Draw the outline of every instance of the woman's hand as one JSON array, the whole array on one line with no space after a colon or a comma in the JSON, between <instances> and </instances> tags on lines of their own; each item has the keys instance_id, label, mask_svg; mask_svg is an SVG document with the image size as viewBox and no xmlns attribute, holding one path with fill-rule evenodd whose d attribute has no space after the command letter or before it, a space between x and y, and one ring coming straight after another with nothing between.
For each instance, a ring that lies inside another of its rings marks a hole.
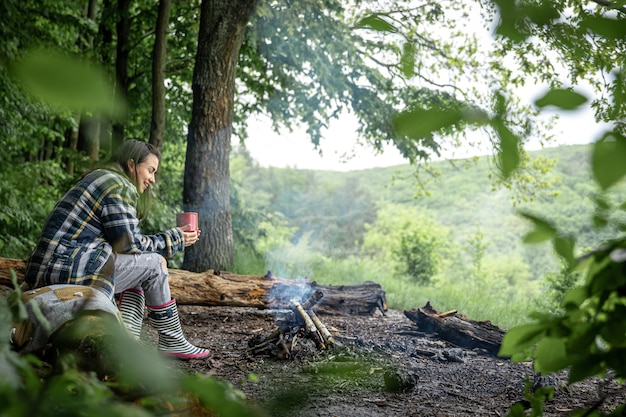
<instances>
[{"instance_id":1,"label":"woman's hand","mask_svg":"<svg viewBox=\"0 0 626 417\"><path fill-rule=\"evenodd\" d=\"M191 228L191 225L185 225L181 227L181 228L184 238L184 247L188 247L194 244L199 240L199 236L201 232L200 230L189 231L187 230Z\"/></svg>"}]
</instances>

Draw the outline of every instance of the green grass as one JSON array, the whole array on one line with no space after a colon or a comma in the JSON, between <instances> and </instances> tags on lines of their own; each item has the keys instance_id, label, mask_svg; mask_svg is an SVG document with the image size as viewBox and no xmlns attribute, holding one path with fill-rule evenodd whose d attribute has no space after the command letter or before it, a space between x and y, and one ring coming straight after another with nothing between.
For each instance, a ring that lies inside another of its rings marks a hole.
<instances>
[{"instance_id":1,"label":"green grass","mask_svg":"<svg viewBox=\"0 0 626 417\"><path fill-rule=\"evenodd\" d=\"M398 310L409 310L422 307L428 302L439 311L455 310L469 319L479 321L489 321L501 328L506 329L528 322L530 313L539 309L538 293L526 288L517 288L500 283L489 285L485 284L489 279L482 280L480 284L466 280L441 280L431 285L417 285L409 279L395 276L392 270L369 259L355 258L336 260L312 256L307 259L313 263L302 263L297 269L293 263L286 266L273 265L272 273L283 278L300 278L305 275L297 276L286 275L274 271L287 270L285 271L307 270L306 277L322 285L354 285L369 281L380 284L385 292L389 309Z\"/></svg>"}]
</instances>

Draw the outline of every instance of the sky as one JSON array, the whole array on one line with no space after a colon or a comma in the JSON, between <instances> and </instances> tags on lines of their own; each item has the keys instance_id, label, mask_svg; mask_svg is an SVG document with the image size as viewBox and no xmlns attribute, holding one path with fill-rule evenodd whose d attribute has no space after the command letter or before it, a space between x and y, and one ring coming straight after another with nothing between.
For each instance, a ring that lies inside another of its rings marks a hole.
<instances>
[{"instance_id":1,"label":"sky","mask_svg":"<svg viewBox=\"0 0 626 417\"><path fill-rule=\"evenodd\" d=\"M322 155L316 150L303 130L291 132L285 131L278 134L272 130L270 121L261 117L250 121L248 128L249 138L246 142L246 147L251 155L261 166L286 167L305 169L343 171L358 170L407 164L407 160L403 159L394 147L390 146L381 154L377 154L371 146L360 145L356 132L356 119L350 115L342 115L339 120L331 122L320 143ZM608 126L595 123L593 112L587 103L582 110L561 114L560 118L551 131L556 140L549 146L584 144L594 142ZM456 150L452 153L444 153L443 159L455 159L488 154L492 152L488 143L483 144L479 149L473 148ZM536 86L529 83L517 92L521 100L529 104L533 102L546 91L545 86ZM481 29L477 32L482 48L489 48L493 41L493 36L487 31ZM589 97L594 96L590 87L584 84L575 86L575 90ZM482 21L478 12L471 19L480 19L469 27L482 28ZM528 151L540 149L539 140L526 146ZM555 114L544 110L544 114L549 116Z\"/></svg>"},{"instance_id":2,"label":"sky","mask_svg":"<svg viewBox=\"0 0 626 417\"><path fill-rule=\"evenodd\" d=\"M359 144L356 129L356 121L349 114L333 122L324 133L321 142L322 155L316 150L310 140L303 131L275 133L272 129L269 121L260 118L252 120L248 127L250 137L246 142L246 147L254 160L264 167L288 167L302 169L341 171L348 171L408 164L393 147L389 147L381 154L377 154L373 148ZM579 111L561 116L559 121L553 126L552 131L556 139L550 146L584 144L594 142L606 127L595 122L593 114L589 107ZM448 154L445 159L454 159L486 154L491 151L486 144L482 149L457 150L454 155ZM527 145L527 150L538 150L541 146L536 143Z\"/></svg>"}]
</instances>

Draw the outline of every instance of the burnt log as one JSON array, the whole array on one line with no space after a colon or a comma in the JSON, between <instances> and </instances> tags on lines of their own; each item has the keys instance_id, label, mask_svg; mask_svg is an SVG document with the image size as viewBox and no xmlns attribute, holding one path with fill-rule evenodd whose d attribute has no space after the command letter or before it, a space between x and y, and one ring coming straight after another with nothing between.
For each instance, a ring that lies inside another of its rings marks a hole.
<instances>
[{"instance_id":1,"label":"burnt log","mask_svg":"<svg viewBox=\"0 0 626 417\"><path fill-rule=\"evenodd\" d=\"M362 284L333 286L319 285L314 281L303 279L285 279L274 276L270 273L263 275L243 275L227 272L210 270L200 273L177 269L169 269L169 282L172 295L180 305L224 306L237 307L251 307L261 309L279 309L292 307L291 300L306 300L319 291L324 295L314 308L318 314L341 315L373 315L380 311L383 315L387 310L385 292L379 284L368 281ZM23 283L26 260L6 258L0 258L0 285L11 288L10 270L15 271L19 283Z\"/></svg>"},{"instance_id":2,"label":"burnt log","mask_svg":"<svg viewBox=\"0 0 626 417\"><path fill-rule=\"evenodd\" d=\"M497 355L499 351L505 331L499 328L488 321L475 321L469 320L463 316L456 314L455 310L444 313L439 313L428 302L424 307L411 310L405 310L404 315L416 324L421 332L428 333L436 333L439 338L459 347L470 349L482 349L486 351L490 354Z\"/></svg>"}]
</instances>

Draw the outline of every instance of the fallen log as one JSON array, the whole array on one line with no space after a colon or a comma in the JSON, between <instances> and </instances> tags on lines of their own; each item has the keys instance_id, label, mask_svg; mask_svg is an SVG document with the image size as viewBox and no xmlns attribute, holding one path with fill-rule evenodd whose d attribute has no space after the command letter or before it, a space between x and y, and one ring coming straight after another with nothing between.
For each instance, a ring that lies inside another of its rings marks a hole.
<instances>
[{"instance_id":1,"label":"fallen log","mask_svg":"<svg viewBox=\"0 0 626 417\"><path fill-rule=\"evenodd\" d=\"M372 282L364 282L364 284L332 286L319 285L314 281L303 279L294 280L275 277L269 272L265 275L243 275L227 272L210 270L198 273L177 269L169 269L169 282L172 295L180 305L224 306L239 307L250 307L262 309L270 309L291 308L291 299L305 300L319 291L324 296L315 307L317 314L344 315L373 315L379 311L384 315L387 310L385 293L380 285ZM0 257L0 285L11 287L10 270L15 271L19 283L24 282L25 260Z\"/></svg>"},{"instance_id":2,"label":"fallen log","mask_svg":"<svg viewBox=\"0 0 626 417\"><path fill-rule=\"evenodd\" d=\"M403 314L418 326L419 330L425 333L436 333L440 338L460 347L468 349L473 349L477 348L486 350L490 354L497 355L505 332L488 321L481 322L469 320L460 315L457 315L455 310L443 314L438 312L428 302L425 306L421 308L410 310L405 310Z\"/></svg>"}]
</instances>

